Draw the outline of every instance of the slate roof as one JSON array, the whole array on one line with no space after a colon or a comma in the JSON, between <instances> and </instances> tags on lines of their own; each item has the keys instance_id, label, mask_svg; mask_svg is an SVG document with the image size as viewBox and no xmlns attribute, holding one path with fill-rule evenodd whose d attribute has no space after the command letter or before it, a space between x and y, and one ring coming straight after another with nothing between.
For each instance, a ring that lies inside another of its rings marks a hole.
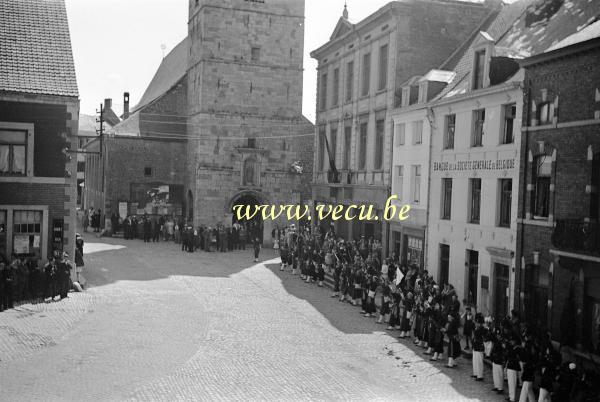
<instances>
[{"instance_id":1,"label":"slate roof","mask_svg":"<svg viewBox=\"0 0 600 402\"><path fill-rule=\"evenodd\" d=\"M79 127L78 131L79 135L90 136L97 135L96 131L99 127L99 123L97 122L98 116L96 115L90 115L79 113ZM104 125L105 131L112 127L109 123L105 121Z\"/></svg>"},{"instance_id":2,"label":"slate roof","mask_svg":"<svg viewBox=\"0 0 600 402\"><path fill-rule=\"evenodd\" d=\"M138 111L133 113L126 119L117 124L113 127L107 130L108 135L122 136L126 136L131 137L131 136L138 137L140 136L140 121L139 116L140 112Z\"/></svg>"},{"instance_id":3,"label":"slate roof","mask_svg":"<svg viewBox=\"0 0 600 402\"><path fill-rule=\"evenodd\" d=\"M600 36L600 21L597 21L578 32L569 36L546 50L548 52L566 47L582 42L596 38Z\"/></svg>"},{"instance_id":4,"label":"slate roof","mask_svg":"<svg viewBox=\"0 0 600 402\"><path fill-rule=\"evenodd\" d=\"M499 55L510 55L517 58L522 58L544 52L547 48L583 28L600 17L600 2L593 0L519 0L511 4L504 6L498 15L485 31L495 42ZM477 35L459 61L454 70L456 74L455 78L441 93L437 98L454 96L469 91L468 84L473 60L472 45L481 36Z\"/></svg>"},{"instance_id":5,"label":"slate roof","mask_svg":"<svg viewBox=\"0 0 600 402\"><path fill-rule=\"evenodd\" d=\"M178 82L185 75L187 70L190 45L188 36L176 46L169 53L162 61L157 71L139 102L132 110L133 113L162 96Z\"/></svg>"},{"instance_id":6,"label":"slate roof","mask_svg":"<svg viewBox=\"0 0 600 402\"><path fill-rule=\"evenodd\" d=\"M64 0L0 0L0 91L6 91L35 94L43 94L78 97L78 91L66 10Z\"/></svg>"}]
</instances>

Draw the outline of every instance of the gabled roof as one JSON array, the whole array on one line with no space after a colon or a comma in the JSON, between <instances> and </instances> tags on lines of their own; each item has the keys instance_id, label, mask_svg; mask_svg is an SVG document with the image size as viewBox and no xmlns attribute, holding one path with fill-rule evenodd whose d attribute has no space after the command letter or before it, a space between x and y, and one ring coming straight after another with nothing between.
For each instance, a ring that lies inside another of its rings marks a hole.
<instances>
[{"instance_id":1,"label":"gabled roof","mask_svg":"<svg viewBox=\"0 0 600 402\"><path fill-rule=\"evenodd\" d=\"M499 56L506 56L514 58L522 58L542 52L552 45L583 28L591 21L595 21L600 14L600 8L597 1L583 0L570 0L566 2L539 0L519 0L511 4L504 6L498 15L485 31L494 41ZM473 48L481 36L476 36L455 67L456 77L441 93L438 97L449 97L468 92L473 59Z\"/></svg>"},{"instance_id":2,"label":"gabled roof","mask_svg":"<svg viewBox=\"0 0 600 402\"><path fill-rule=\"evenodd\" d=\"M64 0L0 0L0 91L7 91L34 94L42 94L78 97L78 92L67 17Z\"/></svg>"},{"instance_id":3,"label":"gabled roof","mask_svg":"<svg viewBox=\"0 0 600 402\"><path fill-rule=\"evenodd\" d=\"M186 37L174 48L169 53L162 61L157 71L139 102L132 110L133 113L162 96L178 82L186 73L188 64L189 46L190 48L189 38Z\"/></svg>"},{"instance_id":4,"label":"gabled roof","mask_svg":"<svg viewBox=\"0 0 600 402\"><path fill-rule=\"evenodd\" d=\"M122 136L130 136L139 137L140 133L139 116L140 112L138 111L133 113L126 119L117 124L113 127L106 131L109 135Z\"/></svg>"},{"instance_id":5,"label":"gabled roof","mask_svg":"<svg viewBox=\"0 0 600 402\"><path fill-rule=\"evenodd\" d=\"M330 40L334 40L342 36L351 30L352 30L353 26L346 18L342 17L341 16L330 38Z\"/></svg>"}]
</instances>

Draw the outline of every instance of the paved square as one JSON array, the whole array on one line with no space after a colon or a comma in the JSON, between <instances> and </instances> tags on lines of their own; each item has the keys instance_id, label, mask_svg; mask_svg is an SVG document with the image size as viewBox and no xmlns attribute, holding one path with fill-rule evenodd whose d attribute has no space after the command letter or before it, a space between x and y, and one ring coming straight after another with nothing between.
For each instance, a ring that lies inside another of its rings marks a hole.
<instances>
[{"instance_id":1,"label":"paved square","mask_svg":"<svg viewBox=\"0 0 600 402\"><path fill-rule=\"evenodd\" d=\"M400 342L372 319L362 317L357 308L332 299L328 290L304 283L296 276L278 270L276 255L272 250L264 250L260 264L252 263L251 250L228 253L182 253L174 243L147 244L119 239L94 239L88 234L85 274L89 288L83 293L71 293L69 298L61 302L23 305L11 311L0 313L0 400L12 401L113 400L357 400L414 400L419 401L504 400L490 392L491 383L475 383L469 376L470 361L461 359L459 369L446 369L443 362L431 363L423 358L422 350L414 347L407 341Z\"/></svg>"}]
</instances>

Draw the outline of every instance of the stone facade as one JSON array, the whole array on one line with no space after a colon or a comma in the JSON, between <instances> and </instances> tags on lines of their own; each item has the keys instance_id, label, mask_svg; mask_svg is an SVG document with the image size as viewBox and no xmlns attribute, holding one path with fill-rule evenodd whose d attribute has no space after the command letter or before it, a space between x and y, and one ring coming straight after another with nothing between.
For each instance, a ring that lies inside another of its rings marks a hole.
<instances>
[{"instance_id":1,"label":"stone facade","mask_svg":"<svg viewBox=\"0 0 600 402\"><path fill-rule=\"evenodd\" d=\"M380 218L375 222L338 222L335 229L344 237L374 236L383 240L384 248L388 246L389 224L381 224L381 214L390 193L391 173L392 127L389 111L401 104L401 85L409 78L439 65L463 43L490 13L490 9L480 4L451 1L409 1L390 3L357 24L351 24L345 14L340 19L330 40L310 55L318 61L317 132L315 143L315 170L313 176L313 203L340 204L373 204ZM339 176L332 175L325 146L324 134L330 144ZM366 132L366 139L361 143L361 126Z\"/></svg>"},{"instance_id":2,"label":"stone facade","mask_svg":"<svg viewBox=\"0 0 600 402\"><path fill-rule=\"evenodd\" d=\"M517 302L527 317L550 331L552 339L577 349L596 352L600 351L600 328L597 314L600 308L600 229L598 225L600 214L600 139L598 135L600 128L600 72L597 67L600 62L600 41L596 39L538 56L524 61L527 100L523 112L527 118L523 133L520 170L521 186L519 201L519 225L517 245L520 292ZM541 166L548 164L547 200L542 199L543 189ZM543 114L550 103L553 110L548 121Z\"/></svg>"},{"instance_id":3,"label":"stone facade","mask_svg":"<svg viewBox=\"0 0 600 402\"><path fill-rule=\"evenodd\" d=\"M253 2L238 0L216 1L192 1L190 5L189 33L190 45L189 68L187 74L188 98L188 138L186 196L188 218L196 224L231 223L232 215L231 207L240 197L248 196L260 203L279 204L301 203L307 199L312 163L312 124L301 115L304 23L304 1L285 1ZM294 173L290 165L297 161L303 162L303 174ZM270 221L264 231L270 233Z\"/></svg>"}]
</instances>

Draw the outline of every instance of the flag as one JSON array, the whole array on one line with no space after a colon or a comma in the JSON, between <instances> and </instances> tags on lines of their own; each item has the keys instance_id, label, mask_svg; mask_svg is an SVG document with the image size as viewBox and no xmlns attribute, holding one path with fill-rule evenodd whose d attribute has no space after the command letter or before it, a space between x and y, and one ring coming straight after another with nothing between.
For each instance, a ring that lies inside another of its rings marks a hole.
<instances>
[{"instance_id":1,"label":"flag","mask_svg":"<svg viewBox=\"0 0 600 402\"><path fill-rule=\"evenodd\" d=\"M396 271L396 276L395 280L396 286L398 286L404 277L404 275L400 269L399 266Z\"/></svg>"}]
</instances>

